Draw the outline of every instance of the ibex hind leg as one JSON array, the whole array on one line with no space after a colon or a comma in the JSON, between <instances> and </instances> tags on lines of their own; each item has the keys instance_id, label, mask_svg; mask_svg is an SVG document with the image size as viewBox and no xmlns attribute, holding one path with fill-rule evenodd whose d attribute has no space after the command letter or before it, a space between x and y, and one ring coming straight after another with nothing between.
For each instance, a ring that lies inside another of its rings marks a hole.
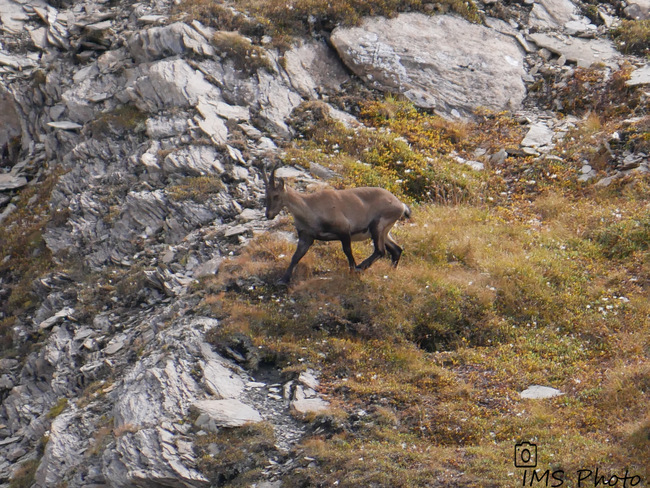
<instances>
[{"instance_id":1,"label":"ibex hind leg","mask_svg":"<svg viewBox=\"0 0 650 488\"><path fill-rule=\"evenodd\" d=\"M368 268L378 259L382 257L386 254L385 235L382 235L379 231L376 224L370 226L370 231L374 245L374 252L358 266L358 269L363 270Z\"/></svg>"},{"instance_id":2,"label":"ibex hind leg","mask_svg":"<svg viewBox=\"0 0 650 488\"><path fill-rule=\"evenodd\" d=\"M386 248L390 256L392 263L393 267L397 267L402 253L403 251L401 247L391 239L390 234L386 239Z\"/></svg>"}]
</instances>

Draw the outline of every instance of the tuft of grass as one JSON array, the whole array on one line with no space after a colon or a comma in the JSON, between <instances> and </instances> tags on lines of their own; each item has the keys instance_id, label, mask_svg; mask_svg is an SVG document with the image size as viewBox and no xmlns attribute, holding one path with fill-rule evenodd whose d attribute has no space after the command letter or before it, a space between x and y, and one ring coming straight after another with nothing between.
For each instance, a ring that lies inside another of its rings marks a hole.
<instances>
[{"instance_id":1,"label":"tuft of grass","mask_svg":"<svg viewBox=\"0 0 650 488\"><path fill-rule=\"evenodd\" d=\"M613 29L610 33L616 45L618 50L625 54L634 54L646 56L650 53L650 20L622 20L619 26Z\"/></svg>"},{"instance_id":2,"label":"tuft of grass","mask_svg":"<svg viewBox=\"0 0 650 488\"><path fill-rule=\"evenodd\" d=\"M88 124L88 129L93 136L97 138L104 138L111 134L118 136L122 136L126 133L139 133L144 132L147 115L132 104L127 104L116 108L108 112L104 113Z\"/></svg>"},{"instance_id":3,"label":"tuft of grass","mask_svg":"<svg viewBox=\"0 0 650 488\"><path fill-rule=\"evenodd\" d=\"M254 45L249 39L236 32L231 32L219 31L214 34L211 41L217 50L226 58L232 60L236 68L249 75L263 69L270 73L275 71L273 65L266 55L265 51L262 47Z\"/></svg>"},{"instance_id":4,"label":"tuft of grass","mask_svg":"<svg viewBox=\"0 0 650 488\"><path fill-rule=\"evenodd\" d=\"M59 416L68 405L68 399L62 396L53 407L51 407L47 415L48 419L54 419Z\"/></svg>"},{"instance_id":5,"label":"tuft of grass","mask_svg":"<svg viewBox=\"0 0 650 488\"><path fill-rule=\"evenodd\" d=\"M41 181L28 186L21 190L17 198L16 209L3 223L0 229L0 277L11 292L8 298L0 302L0 312L4 313L7 319L18 316L23 312L31 310L37 306L37 298L32 289L32 281L55 268L52 256L43 238L43 231L50 222L55 222L60 215L52 212L48 205L50 196L62 172L55 170ZM0 331L2 338L1 343L9 347L12 341L10 329L2 327ZM2 353L6 351L3 345Z\"/></svg>"},{"instance_id":6,"label":"tuft of grass","mask_svg":"<svg viewBox=\"0 0 650 488\"><path fill-rule=\"evenodd\" d=\"M434 5L420 0L385 0L381 2L365 0L336 0L328 2L321 2L317 0L285 1L235 0L226 6L205 0L183 0L175 10L179 16L185 14L220 29L238 30L244 34L261 38L264 35L270 35L277 42L286 46L289 39L323 32L330 32L338 26L358 26L364 17L369 16L393 17L402 12L423 12L430 13L451 11L457 13L470 20L476 22L480 20L478 9L473 1L453 0L443 0Z\"/></svg>"},{"instance_id":7,"label":"tuft of grass","mask_svg":"<svg viewBox=\"0 0 650 488\"><path fill-rule=\"evenodd\" d=\"M178 201L191 200L197 203L204 203L208 201L212 195L219 192L224 189L223 181L217 176L199 176L197 177L189 177L185 178L178 183L167 188L168 193L173 200Z\"/></svg>"},{"instance_id":8,"label":"tuft of grass","mask_svg":"<svg viewBox=\"0 0 650 488\"><path fill-rule=\"evenodd\" d=\"M224 429L214 434L209 434L197 437L195 443L199 458L198 464L201 471L207 475L211 481L219 486L245 487L249 486L262 478L260 470L268 465L269 456L277 452L273 426L265 422L253 424L248 424L240 428Z\"/></svg>"},{"instance_id":9,"label":"tuft of grass","mask_svg":"<svg viewBox=\"0 0 650 488\"><path fill-rule=\"evenodd\" d=\"M9 488L28 488L32 486L35 480L36 472L40 463L40 459L32 459L21 464L15 471L9 482Z\"/></svg>"},{"instance_id":10,"label":"tuft of grass","mask_svg":"<svg viewBox=\"0 0 650 488\"><path fill-rule=\"evenodd\" d=\"M410 203L416 200L443 203L456 203L482 200L487 186L487 175L474 171L452 159L452 150L461 146L468 129L462 124L447 123L437 116L429 115L415 109L411 103L389 97L384 101L370 102L362 105L360 115L367 126L350 129L332 118L321 102L306 102L293 111L291 125L301 133L302 139L287 155L285 162L308 164L309 160L316 160L343 175L343 186L382 186Z\"/></svg>"}]
</instances>

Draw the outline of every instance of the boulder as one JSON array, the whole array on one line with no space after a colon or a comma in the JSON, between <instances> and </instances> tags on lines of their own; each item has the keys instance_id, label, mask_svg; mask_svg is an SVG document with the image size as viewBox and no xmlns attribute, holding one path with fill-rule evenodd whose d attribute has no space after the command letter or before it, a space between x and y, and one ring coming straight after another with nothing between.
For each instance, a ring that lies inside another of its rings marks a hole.
<instances>
[{"instance_id":1,"label":"boulder","mask_svg":"<svg viewBox=\"0 0 650 488\"><path fill-rule=\"evenodd\" d=\"M324 93L336 93L344 82L350 78L340 61L335 54L324 42L312 40L290 50L284 54L284 67L293 88L304 97L313 99Z\"/></svg>"},{"instance_id":2,"label":"boulder","mask_svg":"<svg viewBox=\"0 0 650 488\"><path fill-rule=\"evenodd\" d=\"M538 385L533 385L528 388L520 393L521 398L528 399L543 399L552 398L558 396L564 395L564 393L557 389L550 387Z\"/></svg>"},{"instance_id":3,"label":"boulder","mask_svg":"<svg viewBox=\"0 0 650 488\"><path fill-rule=\"evenodd\" d=\"M204 400L196 402L193 406L198 410L199 415L195 423L196 426L205 430L215 431L220 427L239 427L251 422L256 423L262 421L262 418L257 410L236 399L224 399L220 400Z\"/></svg>"},{"instance_id":4,"label":"boulder","mask_svg":"<svg viewBox=\"0 0 650 488\"><path fill-rule=\"evenodd\" d=\"M524 82L523 52L517 40L491 29L447 14L433 17L422 14L400 14L394 19L367 18L360 27L335 29L330 39L346 66L371 86L384 91L401 93L420 107L433 109L442 116L469 116L478 106L496 110L518 109L526 93Z\"/></svg>"},{"instance_id":5,"label":"boulder","mask_svg":"<svg viewBox=\"0 0 650 488\"><path fill-rule=\"evenodd\" d=\"M611 67L617 67L617 62L620 57L620 53L615 48L613 43L606 39L586 39L557 34L532 33L529 37L541 48L545 48L559 56L564 56L567 61L575 63L580 67L589 67L595 63L603 63Z\"/></svg>"},{"instance_id":6,"label":"boulder","mask_svg":"<svg viewBox=\"0 0 650 488\"><path fill-rule=\"evenodd\" d=\"M201 96L207 99L220 100L219 90L205 79L204 75L193 68L184 59L165 59L154 63L141 65L130 75L132 80L126 89L127 94L140 110L147 112L156 113L162 110L183 107L192 107L196 106Z\"/></svg>"},{"instance_id":7,"label":"boulder","mask_svg":"<svg viewBox=\"0 0 650 488\"><path fill-rule=\"evenodd\" d=\"M626 85L630 86L645 85L650 84L650 64L647 64L635 70L630 74L630 78L626 81Z\"/></svg>"},{"instance_id":8,"label":"boulder","mask_svg":"<svg viewBox=\"0 0 650 488\"><path fill-rule=\"evenodd\" d=\"M188 25L180 21L163 27L155 27L134 33L128 40L129 49L135 61L139 63L146 62L182 54L188 51L196 55L213 56L215 51L204 36Z\"/></svg>"},{"instance_id":9,"label":"boulder","mask_svg":"<svg viewBox=\"0 0 650 488\"><path fill-rule=\"evenodd\" d=\"M529 19L529 26L538 29L555 29L563 27L567 23L574 20L577 16L577 7L569 0L537 0L533 5Z\"/></svg>"},{"instance_id":10,"label":"boulder","mask_svg":"<svg viewBox=\"0 0 650 488\"><path fill-rule=\"evenodd\" d=\"M650 0L627 0L627 6L624 10L625 14L630 18L636 20L646 20L650 18Z\"/></svg>"},{"instance_id":11,"label":"boulder","mask_svg":"<svg viewBox=\"0 0 650 488\"><path fill-rule=\"evenodd\" d=\"M0 174L0 191L17 189L27 185L27 180L25 177L12 175L13 174Z\"/></svg>"}]
</instances>

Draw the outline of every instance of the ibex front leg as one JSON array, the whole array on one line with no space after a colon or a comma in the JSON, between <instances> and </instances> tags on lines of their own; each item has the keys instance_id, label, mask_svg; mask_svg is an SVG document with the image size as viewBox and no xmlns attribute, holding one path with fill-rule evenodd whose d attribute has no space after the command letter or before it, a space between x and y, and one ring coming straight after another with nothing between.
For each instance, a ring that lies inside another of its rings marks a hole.
<instances>
[{"instance_id":1,"label":"ibex front leg","mask_svg":"<svg viewBox=\"0 0 650 488\"><path fill-rule=\"evenodd\" d=\"M352 252L351 245L351 236L348 234L341 236L340 240L341 240L343 252L344 252L348 260L349 266L351 271L355 271L357 268L356 262Z\"/></svg>"},{"instance_id":2,"label":"ibex front leg","mask_svg":"<svg viewBox=\"0 0 650 488\"><path fill-rule=\"evenodd\" d=\"M314 241L313 237L302 232L299 236L299 241L295 252L292 258L289 266L285 273L280 279L278 283L283 285L287 285L290 281L293 271L296 266L312 245Z\"/></svg>"}]
</instances>

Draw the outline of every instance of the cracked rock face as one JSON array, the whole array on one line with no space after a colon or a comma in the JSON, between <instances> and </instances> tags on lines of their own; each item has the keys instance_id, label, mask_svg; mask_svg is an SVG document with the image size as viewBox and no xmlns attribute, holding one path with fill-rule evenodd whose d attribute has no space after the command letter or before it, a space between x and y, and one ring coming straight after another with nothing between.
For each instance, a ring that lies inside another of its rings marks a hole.
<instances>
[{"instance_id":1,"label":"cracked rock face","mask_svg":"<svg viewBox=\"0 0 650 488\"><path fill-rule=\"evenodd\" d=\"M525 69L565 71L600 61L613 68L620 61L611 44L583 18L569 0L541 0L530 6L521 22L487 19L485 27L448 15L402 14L392 19L368 18L360 28L336 28L329 44L320 38L304 39L282 55L268 44L258 45L269 62L269 68L243 72L211 43L214 31L194 20L173 21L170 2L0 0L0 231L14 213L32 210L18 207L20 192L39 188L49 177L56 181L48 198L49 216L41 236L58 270L33 280L34 310L21 314L11 326L15 349L30 345L22 357L0 359L0 488L28 461L39 461L33 487L208 487L208 476L200 471L195 451L197 437L251 422L262 422L274 432L274 449L289 456L309 428L298 419L330 408L320 393L317 372L304 372L291 380L275 370L250 372L256 356L253 346L244 355L206 343L206 331L220 327L218 320L200 315L196 280L222 272L222 264L254 235L270 228L261 209L265 187L254 165L269 153L277 157L294 135L287 118L305 100L329 101L360 88L354 73L373 88L401 95L446 117L467 117L477 106L498 110L518 110L534 75ZM528 133L515 151L544 157L572 126L568 117L536 116L526 121ZM600 181L602 186L629 172L648 172L647 158L624 160L623 172ZM361 124L353 115L328 105L329 114L350 128ZM313 183L305 168L283 167L276 174ZM627 1L626 14L632 18L647 14L647 0ZM635 71L628 84L650 84L647 65ZM325 180L335 173L313 162L308 172ZM488 157L494 166L502 165L508 155L505 148ZM491 167L457 156L458 163L489 171ZM10 292L0 276L0 301ZM594 178L594 168L584 165L584 177ZM277 486L275 478L258 486ZM196 191L208 181L209 190Z\"/></svg>"},{"instance_id":2,"label":"cracked rock face","mask_svg":"<svg viewBox=\"0 0 650 488\"><path fill-rule=\"evenodd\" d=\"M418 106L432 109L444 116L466 116L479 106L497 110L517 110L526 94L524 83L523 51L516 40L485 27L470 23L457 17L444 15L431 17L423 14L402 14L393 19L373 18L366 19L361 27L353 28L337 28L330 39L346 65L369 85L382 90L402 93Z\"/></svg>"}]
</instances>

